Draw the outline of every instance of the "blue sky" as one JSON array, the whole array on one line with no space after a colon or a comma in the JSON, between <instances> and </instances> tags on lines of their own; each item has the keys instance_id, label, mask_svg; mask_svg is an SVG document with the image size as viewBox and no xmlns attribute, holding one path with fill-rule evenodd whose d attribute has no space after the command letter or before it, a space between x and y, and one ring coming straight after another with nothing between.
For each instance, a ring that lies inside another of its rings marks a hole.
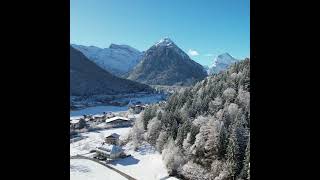
<instances>
[{"instance_id":1,"label":"blue sky","mask_svg":"<svg viewBox=\"0 0 320 180\"><path fill-rule=\"evenodd\" d=\"M164 37L169 37L194 60L203 65L211 65L214 57L222 53L227 52L236 58L242 59L250 56L250 0L71 0L70 7L70 43L85 45L92 45L104 48L107 47L112 43L117 44L127 44L141 51L146 50L155 43Z\"/></svg>"}]
</instances>

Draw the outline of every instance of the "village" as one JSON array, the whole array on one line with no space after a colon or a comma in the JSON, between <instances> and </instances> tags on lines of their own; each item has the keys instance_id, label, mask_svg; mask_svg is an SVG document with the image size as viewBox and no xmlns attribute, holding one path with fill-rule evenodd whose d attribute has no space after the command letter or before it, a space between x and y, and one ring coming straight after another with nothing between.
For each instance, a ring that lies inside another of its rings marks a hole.
<instances>
[{"instance_id":1,"label":"village","mask_svg":"<svg viewBox=\"0 0 320 180\"><path fill-rule=\"evenodd\" d=\"M84 114L83 116L74 118L70 118L70 130L72 131L79 130L79 132L84 129L91 130L92 131L105 129L120 128L129 127L133 126L136 117L148 106L138 103L130 106L128 112L116 112L118 113L110 112L103 112L103 114L89 115ZM116 133L112 133L112 134L105 136L103 141L95 148L90 150L90 156L99 160L108 162L109 161L130 156L124 153L124 151L121 147L119 141L120 135ZM81 139L77 133L76 135L72 136L70 142L74 142ZM89 128L93 126L100 127L98 128Z\"/></svg>"},{"instance_id":2,"label":"village","mask_svg":"<svg viewBox=\"0 0 320 180\"><path fill-rule=\"evenodd\" d=\"M173 177L169 177L167 170L164 164L160 153L156 151L154 147L146 143L136 149L131 142L127 143L125 142L135 122L142 114L149 104L138 101L129 104L126 109L117 110L107 109L106 110L98 108L91 111L83 111L81 116L79 111L76 115L70 116L70 171L71 179L93 179L98 177L104 179L104 178L119 179L143 179L147 180L170 179L176 179ZM165 103L165 101L158 101L158 103Z\"/></svg>"}]
</instances>

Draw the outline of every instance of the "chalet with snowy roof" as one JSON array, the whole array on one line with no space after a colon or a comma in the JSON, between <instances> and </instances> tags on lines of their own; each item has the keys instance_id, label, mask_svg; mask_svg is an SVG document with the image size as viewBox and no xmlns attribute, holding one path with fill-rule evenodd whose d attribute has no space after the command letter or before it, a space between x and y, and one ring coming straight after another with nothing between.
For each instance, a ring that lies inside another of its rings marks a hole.
<instances>
[{"instance_id":1,"label":"chalet with snowy roof","mask_svg":"<svg viewBox=\"0 0 320 180\"><path fill-rule=\"evenodd\" d=\"M129 119L124 117L116 116L115 117L109 118L105 120L105 122L107 126L116 127L127 127L132 125L132 120Z\"/></svg>"},{"instance_id":2,"label":"chalet with snowy roof","mask_svg":"<svg viewBox=\"0 0 320 180\"><path fill-rule=\"evenodd\" d=\"M138 104L139 105L133 105L129 106L129 111L135 114L138 114L145 109L146 106Z\"/></svg>"},{"instance_id":3,"label":"chalet with snowy roof","mask_svg":"<svg viewBox=\"0 0 320 180\"><path fill-rule=\"evenodd\" d=\"M112 133L112 134L105 137L105 143L114 145L118 145L119 143L119 139L120 135L116 133Z\"/></svg>"},{"instance_id":4,"label":"chalet with snowy roof","mask_svg":"<svg viewBox=\"0 0 320 180\"><path fill-rule=\"evenodd\" d=\"M98 157L108 159L116 159L121 157L125 155L124 152L124 151L120 146L104 144L101 146L96 148L95 151L96 153L95 157Z\"/></svg>"},{"instance_id":5,"label":"chalet with snowy roof","mask_svg":"<svg viewBox=\"0 0 320 180\"><path fill-rule=\"evenodd\" d=\"M93 120L97 122L103 122L106 118L106 114L98 114L93 116Z\"/></svg>"}]
</instances>

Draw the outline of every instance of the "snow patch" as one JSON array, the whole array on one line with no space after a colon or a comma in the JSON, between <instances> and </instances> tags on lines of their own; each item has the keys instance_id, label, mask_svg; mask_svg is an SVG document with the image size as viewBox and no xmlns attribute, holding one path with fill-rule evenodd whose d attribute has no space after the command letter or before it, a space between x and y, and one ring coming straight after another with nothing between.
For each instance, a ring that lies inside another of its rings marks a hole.
<instances>
[{"instance_id":1,"label":"snow patch","mask_svg":"<svg viewBox=\"0 0 320 180\"><path fill-rule=\"evenodd\" d=\"M127 179L114 171L95 162L89 160L83 159L74 159L70 160L70 180L89 180L87 179L102 180L108 179L117 180L125 180Z\"/></svg>"}]
</instances>

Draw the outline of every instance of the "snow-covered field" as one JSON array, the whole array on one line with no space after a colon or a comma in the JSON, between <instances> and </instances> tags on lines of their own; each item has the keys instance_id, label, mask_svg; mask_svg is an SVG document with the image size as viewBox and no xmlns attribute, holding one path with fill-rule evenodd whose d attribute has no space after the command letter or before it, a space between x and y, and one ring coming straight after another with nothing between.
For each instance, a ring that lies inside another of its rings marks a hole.
<instances>
[{"instance_id":1,"label":"snow-covered field","mask_svg":"<svg viewBox=\"0 0 320 180\"><path fill-rule=\"evenodd\" d=\"M70 144L70 156L74 156L78 154L80 155L83 154L87 153L91 150L98 146L104 141L104 137L109 135L113 133L116 133L120 135L120 138L122 138L130 132L128 131L132 128L131 127L128 127L124 128L117 128L91 132L81 133L81 137L82 135L84 138L84 139L71 143Z\"/></svg>"},{"instance_id":2,"label":"snow-covered field","mask_svg":"<svg viewBox=\"0 0 320 180\"><path fill-rule=\"evenodd\" d=\"M103 166L103 165L97 163L86 159L71 159L70 162L70 180L104 180L108 179L113 180L126 180L126 178L125 178L116 172Z\"/></svg>"},{"instance_id":3,"label":"snow-covered field","mask_svg":"<svg viewBox=\"0 0 320 180\"><path fill-rule=\"evenodd\" d=\"M116 160L109 164L111 166L139 180L173 180L177 178L169 177L161 156L153 147L146 143L139 148L138 151L134 151L132 146L129 142L128 144L122 148L124 149L126 154L130 154L133 156L122 159ZM110 172L111 170L98 164L94 162L90 162L87 160L79 160L74 159L70 160L71 165L70 170L71 180L94 179L110 179L115 180L123 178L115 172ZM84 154L88 153L102 142L103 142L104 137L112 133L116 133L120 135L120 139L126 136L130 132L131 127L126 128L117 128L93 132L82 133L81 135L86 138L80 140L76 142L70 143L70 157L78 154Z\"/></svg>"},{"instance_id":4,"label":"snow-covered field","mask_svg":"<svg viewBox=\"0 0 320 180\"><path fill-rule=\"evenodd\" d=\"M137 179L142 180L153 180L172 179L172 180L177 178L169 177L165 166L162 160L161 154L155 151L154 147L150 146L149 144L145 143L145 144L141 146L138 150L139 151L134 151L131 145L129 143L128 145L124 147L125 151L127 154L131 154L132 156L124 159L120 159L112 162L110 165L115 168Z\"/></svg>"}]
</instances>

